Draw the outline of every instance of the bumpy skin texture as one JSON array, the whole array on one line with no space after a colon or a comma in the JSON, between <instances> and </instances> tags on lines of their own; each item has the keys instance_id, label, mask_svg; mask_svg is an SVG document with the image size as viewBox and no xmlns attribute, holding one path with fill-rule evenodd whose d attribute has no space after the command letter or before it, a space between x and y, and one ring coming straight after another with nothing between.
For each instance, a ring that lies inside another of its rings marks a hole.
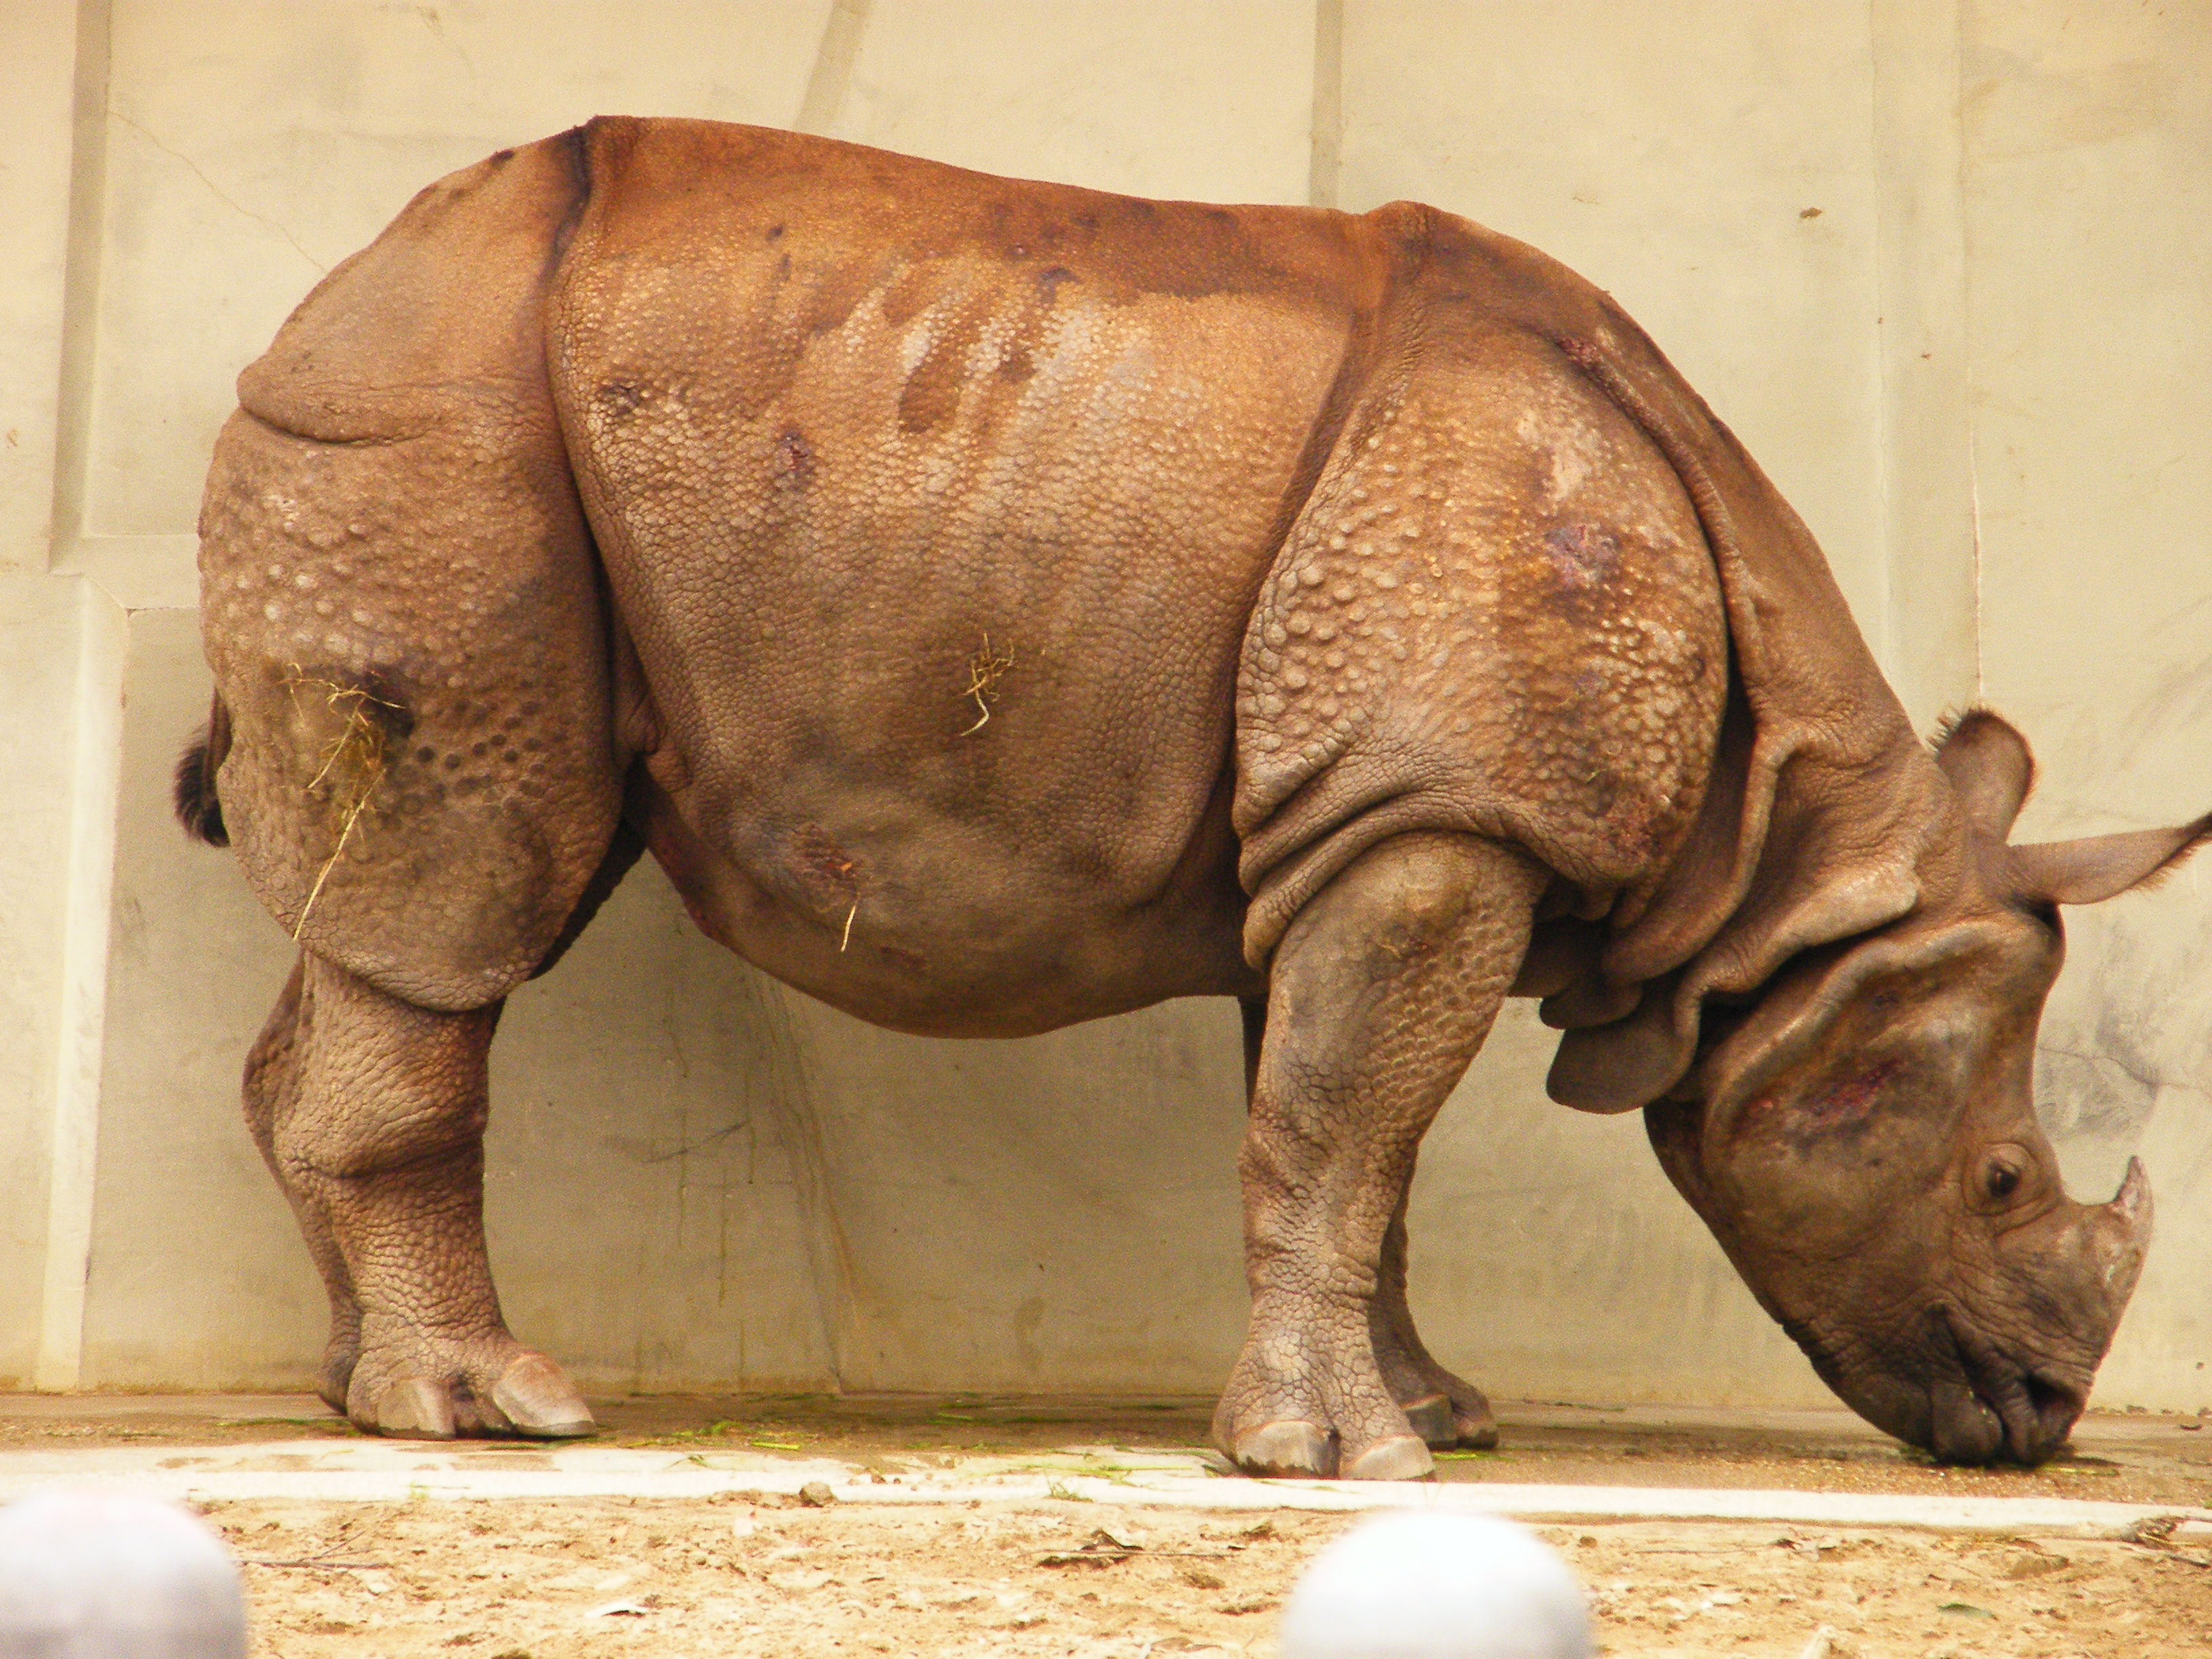
<instances>
[{"instance_id":1,"label":"bumpy skin texture","mask_svg":"<svg viewBox=\"0 0 2212 1659\"><path fill-rule=\"evenodd\" d=\"M225 823L255 889L304 946L422 1006L457 1011L484 1006L529 974L567 921L612 837L623 788L611 721L608 654L594 560L549 394L543 343L543 294L562 226L580 199L575 145L555 142L489 161L423 191L380 241L334 270L293 315L269 353L240 375L240 406L219 440L200 518L204 629L231 738L218 777ZM363 811L343 837L348 811L373 778Z\"/></svg>"},{"instance_id":2,"label":"bumpy skin texture","mask_svg":"<svg viewBox=\"0 0 2212 1659\"><path fill-rule=\"evenodd\" d=\"M2187 851L2197 828L2042 849L2004 845L2027 764L2016 734L1978 714L1930 757L1881 681L1804 526L1650 343L1601 293L1529 248L1408 204L1364 215L1150 202L986 177L836 143L715 124L604 120L443 180L311 295L242 381L203 513L204 616L218 702L178 782L187 823L234 840L249 878L304 955L247 1067L246 1115L331 1293L325 1393L364 1426L410 1434L583 1432L590 1416L558 1369L505 1329L481 1233L485 1056L503 997L556 958L644 846L708 933L793 985L878 1024L947 1036L1022 1034L1191 994L1243 999L1253 1106L1243 1164L1253 1323L1216 1419L1221 1443L1255 1472L1418 1477L1433 1445L1494 1441L1487 1402L1427 1353L1407 1306L1406 1195L1421 1135L1510 992L1539 996L1564 1036L1553 1092L1594 1111L1645 1107L1662 1159L1754 1287L1854 1405L1948 1456L2045 1455L2069 1424L2141 1261L2147 1195L2088 1210L2058 1192L2027 1090L2034 1019L2057 958L2052 907L2117 892Z\"/></svg>"}]
</instances>

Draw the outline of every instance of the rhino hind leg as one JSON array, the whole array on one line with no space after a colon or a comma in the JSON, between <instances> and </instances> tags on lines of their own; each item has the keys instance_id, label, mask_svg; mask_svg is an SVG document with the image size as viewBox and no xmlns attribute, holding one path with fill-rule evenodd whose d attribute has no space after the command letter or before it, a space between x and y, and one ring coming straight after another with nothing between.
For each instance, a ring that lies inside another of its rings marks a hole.
<instances>
[{"instance_id":1,"label":"rhino hind leg","mask_svg":"<svg viewBox=\"0 0 2212 1659\"><path fill-rule=\"evenodd\" d=\"M247 1111L258 1140L289 1200L331 1294L334 1320L320 1389L364 1431L434 1440L478 1433L564 1438L593 1431L590 1409L552 1360L521 1345L506 1328L491 1278L483 1231L483 1131L487 1115L487 1059L501 1003L455 1013L422 1008L386 994L345 969L305 952L248 1069Z\"/></svg>"},{"instance_id":2,"label":"rhino hind leg","mask_svg":"<svg viewBox=\"0 0 2212 1659\"><path fill-rule=\"evenodd\" d=\"M324 1282L331 1309L331 1331L317 1382L317 1394L336 1410L345 1410L347 1392L361 1346L361 1305L353 1278L334 1231L329 1208L320 1191L292 1179L276 1148L276 1127L281 1119L289 1123L296 1111L302 986L305 960L296 964L246 1064L243 1088L244 1115L258 1149L290 1205L313 1260Z\"/></svg>"},{"instance_id":3,"label":"rhino hind leg","mask_svg":"<svg viewBox=\"0 0 2212 1659\"><path fill-rule=\"evenodd\" d=\"M1214 1417L1214 1438L1232 1459L1255 1474L1417 1479L1434 1473L1425 1431L1441 1432L1432 1397L1441 1393L1480 1434L1485 1402L1472 1389L1456 1399L1402 1318L1402 1206L1420 1138L1486 1036L1522 957L1544 873L1517 850L1462 835L1419 832L1395 836L1366 851L1304 906L1276 952L1240 1170L1244 1186L1247 1273L1254 1300L1250 1329Z\"/></svg>"},{"instance_id":4,"label":"rhino hind leg","mask_svg":"<svg viewBox=\"0 0 2212 1659\"><path fill-rule=\"evenodd\" d=\"M206 754L188 765L183 806L202 825L214 800L252 888L304 952L297 984L280 1004L246 1075L246 1113L331 1294L334 1330L321 1381L359 1425L391 1432L574 1434L589 1430L589 1413L552 1362L520 1347L501 1323L481 1226L485 1055L504 998L563 950L623 868L617 829L628 761L615 740L599 562L577 492L546 369L546 289L587 184L572 135L496 155L423 191L376 241L320 283L240 381L240 405L218 439L200 515L203 625L218 698Z\"/></svg>"}]
</instances>

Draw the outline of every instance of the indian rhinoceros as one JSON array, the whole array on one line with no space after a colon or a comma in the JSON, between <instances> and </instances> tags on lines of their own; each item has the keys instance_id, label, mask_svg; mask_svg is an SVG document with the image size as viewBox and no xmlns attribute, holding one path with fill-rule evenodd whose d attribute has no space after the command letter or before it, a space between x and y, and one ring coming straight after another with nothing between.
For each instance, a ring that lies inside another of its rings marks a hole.
<instances>
[{"instance_id":1,"label":"indian rhinoceros","mask_svg":"<svg viewBox=\"0 0 2212 1659\"><path fill-rule=\"evenodd\" d=\"M179 810L210 841L234 840L250 884L302 952L245 1073L246 1115L328 1285L333 1316L321 1390L363 1428L407 1435L586 1433L592 1417L560 1369L502 1323L481 1227L487 1053L505 996L554 963L645 848L706 933L787 983L880 1025L948 1036L1028 1034L1183 995L1242 999L1252 1091L1242 1172L1251 1324L1214 1420L1219 1444L1254 1473L1418 1477L1436 1445L1495 1440L1485 1396L1431 1358L1407 1311L1405 1198L1421 1136L1510 994L1537 996L1561 1036L1550 1092L1588 1111L1642 1110L1664 1168L1824 1379L1872 1422L1950 1461L2041 1460L2067 1437L2140 1269L2150 1205L2139 1166L2106 1205L2070 1201L2031 1104L2033 1033L2062 954L2057 907L2115 895L2181 858L2207 827L2008 847L2033 764L2018 734L1978 710L1923 747L1864 647L1812 537L1730 434L1607 295L1531 248L1426 206L1338 211L1156 202L988 176L842 143L716 123L603 118L435 183L313 291L240 381L199 526L211 728L179 768Z\"/></svg>"}]
</instances>

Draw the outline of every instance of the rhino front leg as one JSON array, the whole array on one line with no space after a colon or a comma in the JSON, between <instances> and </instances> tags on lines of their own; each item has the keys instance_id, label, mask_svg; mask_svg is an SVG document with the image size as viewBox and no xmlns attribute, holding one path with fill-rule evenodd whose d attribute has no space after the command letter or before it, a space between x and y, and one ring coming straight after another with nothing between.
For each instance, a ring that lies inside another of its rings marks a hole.
<instances>
[{"instance_id":1,"label":"rhino front leg","mask_svg":"<svg viewBox=\"0 0 2212 1659\"><path fill-rule=\"evenodd\" d=\"M1413 1479L1433 1473L1433 1461L1378 1361L1377 1334L1391 1331L1385 1249L1422 1135L1486 1036L1521 961L1546 874L1517 850L1467 836L1424 832L1396 836L1365 852L1306 905L1278 947L1243 1156L1248 1280L1255 1300L1249 1331L1214 1419L1216 1441L1252 1474Z\"/></svg>"},{"instance_id":2,"label":"rhino front leg","mask_svg":"<svg viewBox=\"0 0 2212 1659\"><path fill-rule=\"evenodd\" d=\"M1407 1194L1402 1190L1382 1243L1376 1294L1370 1304L1370 1339L1376 1361L1393 1399L1405 1412L1412 1427L1431 1449L1489 1448L1498 1443L1498 1427L1487 1397L1480 1389L1445 1369L1429 1354L1416 1329L1407 1299ZM1266 998L1242 997L1248 1103L1255 1096L1266 1026Z\"/></svg>"},{"instance_id":3,"label":"rhino front leg","mask_svg":"<svg viewBox=\"0 0 2212 1659\"><path fill-rule=\"evenodd\" d=\"M266 1152L293 1205L333 1298L333 1334L324 1379L358 1427L392 1435L447 1439L459 1433L513 1433L553 1439L590 1433L595 1425L588 1408L554 1361L520 1345L506 1329L491 1278L483 1227L483 1135L488 1114L487 1059L502 1003L457 1013L423 1009L392 996L309 951L285 995L292 1007L289 1042L265 1034L248 1076L248 1117L266 1112Z\"/></svg>"}]
</instances>

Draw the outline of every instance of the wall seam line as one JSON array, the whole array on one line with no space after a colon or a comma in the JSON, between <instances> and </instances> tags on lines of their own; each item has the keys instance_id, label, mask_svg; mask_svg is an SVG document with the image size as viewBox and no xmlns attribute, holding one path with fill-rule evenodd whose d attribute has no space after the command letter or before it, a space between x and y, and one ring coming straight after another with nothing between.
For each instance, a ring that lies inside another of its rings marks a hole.
<instances>
[{"instance_id":1,"label":"wall seam line","mask_svg":"<svg viewBox=\"0 0 2212 1659\"><path fill-rule=\"evenodd\" d=\"M1955 0L1951 10L1954 73L1952 90L1954 119L1959 137L1955 180L1960 252L1960 349L1962 362L1963 404L1961 414L1969 491L1972 595L1971 616L1976 704L1985 704L1988 696L1984 645L1984 552L1978 485L1978 447L1974 368L1974 304L1971 206L1968 188L1970 142L1966 101L1966 0Z\"/></svg>"},{"instance_id":2,"label":"wall seam line","mask_svg":"<svg viewBox=\"0 0 2212 1659\"><path fill-rule=\"evenodd\" d=\"M1868 47L1868 155L1873 198L1872 261L1876 311L1875 354L1879 426L1874 455L1876 494L1880 505L1881 548L1876 567L1880 580L1879 629L1876 653L1892 682L1910 687L1915 677L1900 658L1903 634L1897 615L1896 566L1905 551L1899 544L1895 495L1897 487L1891 453L1898 434L1891 366L1891 343L1896 333L1889 321L1896 295L1891 292L1884 228L1887 213L1884 195L1895 183L1885 179L1880 27L1876 13L1880 0L1868 0L1866 15Z\"/></svg>"},{"instance_id":3,"label":"wall seam line","mask_svg":"<svg viewBox=\"0 0 2212 1659\"><path fill-rule=\"evenodd\" d=\"M65 548L82 538L85 516L102 270L112 35L109 0L80 0L76 41L69 212L64 269L49 571L56 568Z\"/></svg>"},{"instance_id":4,"label":"wall seam line","mask_svg":"<svg viewBox=\"0 0 2212 1659\"><path fill-rule=\"evenodd\" d=\"M833 0L793 130L817 137L829 135L848 98L867 23L872 0Z\"/></svg>"},{"instance_id":5,"label":"wall seam line","mask_svg":"<svg viewBox=\"0 0 2212 1659\"><path fill-rule=\"evenodd\" d=\"M1332 210L1339 206L1343 128L1342 70L1344 33L1344 0L1316 0L1310 131L1309 205Z\"/></svg>"},{"instance_id":6,"label":"wall seam line","mask_svg":"<svg viewBox=\"0 0 2212 1659\"><path fill-rule=\"evenodd\" d=\"M33 1382L41 1391L68 1391L82 1387L85 1316L96 1192L109 928L122 757L122 684L128 626L125 614L94 583L80 586L78 653L71 735L70 848L65 877L64 931L49 1140L49 1178L40 1325Z\"/></svg>"}]
</instances>

